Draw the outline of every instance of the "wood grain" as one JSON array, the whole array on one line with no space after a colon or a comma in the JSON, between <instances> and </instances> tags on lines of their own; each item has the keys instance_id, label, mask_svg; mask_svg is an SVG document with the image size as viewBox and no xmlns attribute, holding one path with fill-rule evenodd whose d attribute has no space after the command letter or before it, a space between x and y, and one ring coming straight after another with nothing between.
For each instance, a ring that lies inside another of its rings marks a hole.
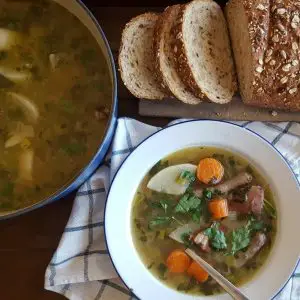
<instances>
[{"instance_id":1,"label":"wood grain","mask_svg":"<svg viewBox=\"0 0 300 300\"><path fill-rule=\"evenodd\" d=\"M239 97L235 97L229 105L219 105L212 103L202 103L198 105L188 105L173 99L169 100L157 101L141 100L139 103L139 113L144 116L165 117L174 117L212 119L222 120L255 121L267 121L271 122L286 121L300 121L300 113L292 113L281 111L275 111L248 106L244 105Z\"/></svg>"}]
</instances>

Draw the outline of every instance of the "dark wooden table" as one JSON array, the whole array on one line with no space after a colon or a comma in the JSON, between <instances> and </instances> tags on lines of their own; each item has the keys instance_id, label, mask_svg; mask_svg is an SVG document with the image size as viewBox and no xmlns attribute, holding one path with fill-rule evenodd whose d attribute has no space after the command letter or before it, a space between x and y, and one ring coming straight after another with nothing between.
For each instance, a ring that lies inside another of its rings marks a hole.
<instances>
[{"instance_id":1,"label":"dark wooden table","mask_svg":"<svg viewBox=\"0 0 300 300\"><path fill-rule=\"evenodd\" d=\"M7 300L17 300L24 299L29 300L42 299L57 300L66 298L57 294L46 291L43 288L45 270L57 246L71 211L74 198L74 193L64 199L32 212L26 215L5 221L0 223L0 299ZM167 0L163 1L155 0L148 0L142 1L132 0L128 1L114 0L107 1L111 7L103 7L102 1L92 0L85 0L86 4L94 13L106 34L115 58L118 50L121 30L124 24L132 17L140 13L151 10L158 11L162 11L162 6L166 6L180 1ZM119 81L119 116L129 116L157 126L164 126L170 119L142 118L138 116L138 102L126 90ZM126 5L126 7L119 7Z\"/></svg>"}]
</instances>

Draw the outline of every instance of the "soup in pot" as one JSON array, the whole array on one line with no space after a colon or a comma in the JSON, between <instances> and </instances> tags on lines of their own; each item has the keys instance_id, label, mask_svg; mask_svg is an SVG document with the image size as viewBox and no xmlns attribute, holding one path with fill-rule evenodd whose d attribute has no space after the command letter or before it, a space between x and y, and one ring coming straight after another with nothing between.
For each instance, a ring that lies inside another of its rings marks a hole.
<instances>
[{"instance_id":1,"label":"soup in pot","mask_svg":"<svg viewBox=\"0 0 300 300\"><path fill-rule=\"evenodd\" d=\"M32 0L16 1L0 0L0 128L0 213L20 209L31 205L51 195L70 182L88 163L95 154L103 137L110 115L112 99L112 81L107 62L101 49L89 30L82 24L80 20L63 7L53 1Z\"/></svg>"}]
</instances>

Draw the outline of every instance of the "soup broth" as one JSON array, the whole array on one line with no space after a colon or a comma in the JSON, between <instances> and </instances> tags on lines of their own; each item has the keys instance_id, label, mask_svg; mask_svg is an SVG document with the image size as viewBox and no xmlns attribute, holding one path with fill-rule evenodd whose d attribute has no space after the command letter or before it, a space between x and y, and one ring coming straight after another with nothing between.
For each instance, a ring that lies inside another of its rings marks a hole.
<instances>
[{"instance_id":1,"label":"soup broth","mask_svg":"<svg viewBox=\"0 0 300 300\"><path fill-rule=\"evenodd\" d=\"M185 293L211 295L222 292L218 284L195 266L189 258L184 256L184 249L189 247L213 266L234 284L238 286L250 280L266 261L274 241L276 233L276 210L272 193L268 184L260 173L242 157L226 150L212 147L194 147L179 151L165 158L156 164L148 173L142 181L135 196L132 209L132 234L136 249L145 265L153 275L167 285L177 290ZM224 172L220 172L221 178L216 174L209 183L204 183L204 175L207 176L219 168L209 168L217 162ZM240 179L240 184L234 188L229 189L229 185L235 180L235 185ZM169 166L175 166L180 169L175 177L174 170ZM178 193L179 189L184 187L185 191ZM157 182L154 178L162 173ZM244 184L242 175L246 178Z\"/></svg>"},{"instance_id":2,"label":"soup broth","mask_svg":"<svg viewBox=\"0 0 300 300\"><path fill-rule=\"evenodd\" d=\"M54 1L10 1L0 0L0 96L1 100L0 121L0 212L16 210L33 204L51 195L68 183L84 168L96 152L103 136L110 115L112 94L112 83L108 65L98 44L87 28L73 15Z\"/></svg>"}]
</instances>

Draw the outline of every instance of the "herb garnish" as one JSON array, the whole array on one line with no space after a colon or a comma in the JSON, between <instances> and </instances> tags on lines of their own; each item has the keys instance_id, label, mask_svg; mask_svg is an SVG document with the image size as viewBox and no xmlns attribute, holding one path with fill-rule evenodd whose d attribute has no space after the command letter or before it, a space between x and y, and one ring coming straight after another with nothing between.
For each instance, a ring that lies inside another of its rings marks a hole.
<instances>
[{"instance_id":1,"label":"herb garnish","mask_svg":"<svg viewBox=\"0 0 300 300\"><path fill-rule=\"evenodd\" d=\"M181 239L185 245L186 247L190 247L193 243L191 239L190 240L191 233L186 232L181 235Z\"/></svg>"},{"instance_id":2,"label":"herb garnish","mask_svg":"<svg viewBox=\"0 0 300 300\"><path fill-rule=\"evenodd\" d=\"M175 212L178 213L186 213L196 209L200 206L201 202L201 199L194 195L189 195L191 194L185 193L180 199L178 203L175 208Z\"/></svg>"},{"instance_id":3,"label":"herb garnish","mask_svg":"<svg viewBox=\"0 0 300 300\"><path fill-rule=\"evenodd\" d=\"M210 226L212 227L207 228L204 232L205 235L208 236L210 243L212 247L218 250L222 250L227 248L226 238L223 231L219 230L219 228L220 224L215 222Z\"/></svg>"},{"instance_id":4,"label":"herb garnish","mask_svg":"<svg viewBox=\"0 0 300 300\"><path fill-rule=\"evenodd\" d=\"M239 228L231 232L231 250L228 254L234 255L239 251L244 249L249 246L251 239L252 235L254 232L263 230L265 228L265 224L261 221L259 221L252 217L245 226Z\"/></svg>"},{"instance_id":5,"label":"herb garnish","mask_svg":"<svg viewBox=\"0 0 300 300\"><path fill-rule=\"evenodd\" d=\"M166 279L167 266L165 264L161 263L160 263L157 268L159 273L159 277L162 279Z\"/></svg>"},{"instance_id":6,"label":"herb garnish","mask_svg":"<svg viewBox=\"0 0 300 300\"><path fill-rule=\"evenodd\" d=\"M182 185L186 185L186 184L190 185L191 183L195 181L195 176L192 172L185 170L183 171L182 171L176 180L177 183Z\"/></svg>"},{"instance_id":7,"label":"herb garnish","mask_svg":"<svg viewBox=\"0 0 300 300\"><path fill-rule=\"evenodd\" d=\"M152 229L157 226L160 226L169 225L172 219L170 216L157 216L155 217L149 221L149 228Z\"/></svg>"}]
</instances>

